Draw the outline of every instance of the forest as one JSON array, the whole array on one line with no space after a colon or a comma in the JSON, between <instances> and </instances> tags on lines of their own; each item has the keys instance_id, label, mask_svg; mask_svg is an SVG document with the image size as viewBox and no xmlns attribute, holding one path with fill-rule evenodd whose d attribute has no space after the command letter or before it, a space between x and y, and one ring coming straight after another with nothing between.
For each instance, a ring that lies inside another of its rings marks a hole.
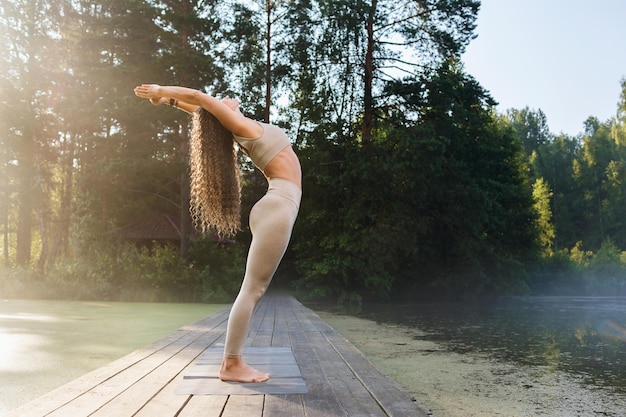
<instances>
[{"instance_id":1,"label":"forest","mask_svg":"<svg viewBox=\"0 0 626 417\"><path fill-rule=\"evenodd\" d=\"M461 55L475 36L479 0L102 0L4 0L0 6L0 247L0 297L164 301L229 302L241 283L250 236L246 215L266 190L266 180L241 151L243 229L231 240L195 232L189 213L189 185L187 155L190 116L167 106L153 106L133 95L133 86L144 83L193 87L219 97L238 97L247 116L284 127L303 167L303 200L289 249L272 285L311 299L330 299L346 304L370 300L403 300L437 296L466 298L515 294L626 295L626 80L615 80L622 97L611 120L599 120L591 114L579 135L552 134L542 109L511 109L498 114L496 98L465 71ZM133 240L121 231L152 218L166 218L176 225L176 239L161 239L157 233Z\"/></svg>"}]
</instances>

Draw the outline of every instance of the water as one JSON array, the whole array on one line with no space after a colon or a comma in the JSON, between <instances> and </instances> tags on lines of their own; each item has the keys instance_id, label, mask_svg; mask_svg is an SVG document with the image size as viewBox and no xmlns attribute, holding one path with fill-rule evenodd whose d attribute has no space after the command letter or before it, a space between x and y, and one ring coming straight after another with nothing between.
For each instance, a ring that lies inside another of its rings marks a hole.
<instances>
[{"instance_id":1,"label":"water","mask_svg":"<svg viewBox=\"0 0 626 417\"><path fill-rule=\"evenodd\" d=\"M219 305L189 304L86 302L0 300L0 417L7 412L91 371L107 364L137 349L163 338L180 327L209 315L223 307Z\"/></svg>"},{"instance_id":2,"label":"water","mask_svg":"<svg viewBox=\"0 0 626 417\"><path fill-rule=\"evenodd\" d=\"M584 403L582 396L601 400L609 408L593 405L597 411L590 414L567 414L573 411L556 414L546 414L545 408L541 415L613 415L626 416L626 408L615 410L609 405L626 402L626 298L599 297L521 297L498 300L494 302L469 304L425 303L410 305L369 305L357 316L381 323L392 323L420 330L412 337L433 342L452 353L480 357L509 371L524 374L549 374L557 376L551 379L551 387ZM540 384L536 382L521 385L521 389L536 390Z\"/></svg>"}]
</instances>

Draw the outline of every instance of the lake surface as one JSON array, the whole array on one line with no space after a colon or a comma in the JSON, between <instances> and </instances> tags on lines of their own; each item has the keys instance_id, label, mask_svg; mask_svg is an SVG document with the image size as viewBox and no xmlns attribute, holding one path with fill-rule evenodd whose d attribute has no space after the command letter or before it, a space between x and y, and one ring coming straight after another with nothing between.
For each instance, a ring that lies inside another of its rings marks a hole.
<instances>
[{"instance_id":1,"label":"lake surface","mask_svg":"<svg viewBox=\"0 0 626 417\"><path fill-rule=\"evenodd\" d=\"M485 303L462 304L452 303L423 303L411 305L366 305L357 317L389 325L399 325L416 330L411 338L437 344L436 354L467 358L465 362L478 358L490 367L489 377L493 386L504 380L520 392L525 391L523 398L510 397L511 405L516 401L532 401L533 413L504 413L500 415L601 416L626 416L626 302L626 298L596 297L516 297ZM461 389L467 394L477 389L476 398L489 398L480 379L476 379L474 383L466 383ZM414 360L420 361L432 352L421 350Z\"/></svg>"},{"instance_id":2,"label":"lake surface","mask_svg":"<svg viewBox=\"0 0 626 417\"><path fill-rule=\"evenodd\" d=\"M211 314L224 307L223 305L188 304L132 303L0 300L0 416L11 410L87 373L166 336L181 327Z\"/></svg>"}]
</instances>

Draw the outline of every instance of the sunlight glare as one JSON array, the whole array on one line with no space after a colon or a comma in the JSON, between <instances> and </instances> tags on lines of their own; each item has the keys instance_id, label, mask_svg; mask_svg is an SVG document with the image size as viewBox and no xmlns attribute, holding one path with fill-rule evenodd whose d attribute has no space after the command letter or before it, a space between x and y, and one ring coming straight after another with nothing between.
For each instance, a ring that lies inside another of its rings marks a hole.
<instances>
[{"instance_id":1,"label":"sunlight glare","mask_svg":"<svg viewBox=\"0 0 626 417\"><path fill-rule=\"evenodd\" d=\"M0 314L0 320L20 320L27 321L50 322L59 322L59 319L55 317L45 315L29 314Z\"/></svg>"},{"instance_id":2,"label":"sunlight glare","mask_svg":"<svg viewBox=\"0 0 626 417\"><path fill-rule=\"evenodd\" d=\"M10 372L14 373L31 371L35 365L32 360L32 356L29 360L24 360L23 355L24 351L32 350L36 346L42 344L42 338L36 335L21 333L8 333L0 332L0 356L2 359L0 362L0 372Z\"/></svg>"}]
</instances>

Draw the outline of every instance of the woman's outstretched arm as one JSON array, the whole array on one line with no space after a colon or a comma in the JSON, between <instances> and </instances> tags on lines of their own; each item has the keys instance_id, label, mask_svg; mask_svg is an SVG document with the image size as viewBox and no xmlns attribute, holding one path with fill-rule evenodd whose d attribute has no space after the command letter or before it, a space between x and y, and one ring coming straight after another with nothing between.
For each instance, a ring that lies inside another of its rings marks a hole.
<instances>
[{"instance_id":1,"label":"woman's outstretched arm","mask_svg":"<svg viewBox=\"0 0 626 417\"><path fill-rule=\"evenodd\" d=\"M183 106L190 108L200 106L215 116L224 127L236 135L246 138L254 138L258 137L263 133L263 129L257 122L244 116L238 109L238 101L227 99L221 100L197 90L185 87L171 86L162 86L155 84L144 84L135 88L135 94L139 97L152 100L167 97L175 100L179 100L179 107L186 110Z\"/></svg>"},{"instance_id":2,"label":"woman's outstretched arm","mask_svg":"<svg viewBox=\"0 0 626 417\"><path fill-rule=\"evenodd\" d=\"M160 97L156 98L150 98L150 102L155 105L169 105L175 107L188 113L194 113L199 106L189 104L177 99L165 97Z\"/></svg>"}]
</instances>

